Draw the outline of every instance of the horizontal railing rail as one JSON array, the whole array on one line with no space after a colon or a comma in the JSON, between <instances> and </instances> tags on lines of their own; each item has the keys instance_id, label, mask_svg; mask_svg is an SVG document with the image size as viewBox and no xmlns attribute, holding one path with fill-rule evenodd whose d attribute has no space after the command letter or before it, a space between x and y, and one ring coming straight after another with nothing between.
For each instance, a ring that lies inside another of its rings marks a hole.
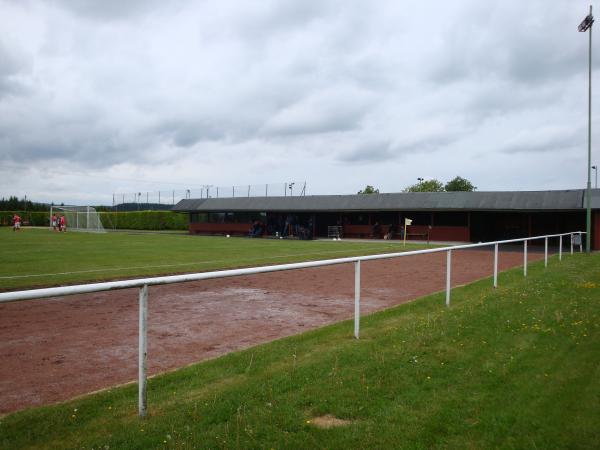
<instances>
[{"instance_id":1,"label":"horizontal railing rail","mask_svg":"<svg viewBox=\"0 0 600 450\"><path fill-rule=\"evenodd\" d=\"M354 263L360 261L366 261L404 257L424 254L444 252L451 250L459 250L521 242L580 234L585 234L585 232L566 233L496 241L458 245L419 250L322 260L238 269L234 269L188 274L153 277L66 286L18 291L13 291L0 293L0 303L54 297L142 287L145 285L149 286L178 283L265 273L271 272L293 270L340 264Z\"/></svg>"},{"instance_id":2,"label":"horizontal railing rail","mask_svg":"<svg viewBox=\"0 0 600 450\"><path fill-rule=\"evenodd\" d=\"M420 250L350 257L238 269L216 271L105 282L0 293L0 303L11 302L98 292L122 289L139 288L139 339L138 372L138 409L140 417L145 417L147 408L147 319L148 287L151 286L257 274L311 268L340 264L355 263L354 338L359 339L360 308L361 262L446 252L446 306L450 306L451 278L451 260L453 251L471 249L490 246L494 246L493 286L497 288L498 262L498 246L504 244L523 243L523 264L524 276L527 276L528 241L544 239L544 265L548 265L548 238L559 238L559 260L562 259L563 247L563 236L570 236L570 252L573 253L574 236L579 235L579 247L582 252L582 235L587 232L577 231L565 233L451 246Z\"/></svg>"}]
</instances>

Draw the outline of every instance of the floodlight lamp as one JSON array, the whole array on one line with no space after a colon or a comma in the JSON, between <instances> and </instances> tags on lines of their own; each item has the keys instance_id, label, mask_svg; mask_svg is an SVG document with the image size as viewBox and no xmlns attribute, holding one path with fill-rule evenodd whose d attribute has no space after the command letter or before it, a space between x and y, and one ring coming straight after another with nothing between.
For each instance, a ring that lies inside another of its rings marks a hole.
<instances>
[{"instance_id":1,"label":"floodlight lamp","mask_svg":"<svg viewBox=\"0 0 600 450\"><path fill-rule=\"evenodd\" d=\"M589 15L585 17L578 27L578 31L580 32L584 32L588 30L593 24L594 23L594 19L592 15L590 13Z\"/></svg>"}]
</instances>

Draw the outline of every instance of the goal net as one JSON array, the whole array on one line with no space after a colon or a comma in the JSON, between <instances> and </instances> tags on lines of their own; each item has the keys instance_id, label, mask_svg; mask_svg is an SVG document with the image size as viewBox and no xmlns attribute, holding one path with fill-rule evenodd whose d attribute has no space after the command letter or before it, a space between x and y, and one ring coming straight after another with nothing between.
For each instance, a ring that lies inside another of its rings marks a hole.
<instances>
[{"instance_id":1,"label":"goal net","mask_svg":"<svg viewBox=\"0 0 600 450\"><path fill-rule=\"evenodd\" d=\"M50 213L50 226L53 227L52 218L54 215L57 219L64 215L66 229L70 231L106 232L100 219L100 216L94 208L90 206L52 206Z\"/></svg>"}]
</instances>

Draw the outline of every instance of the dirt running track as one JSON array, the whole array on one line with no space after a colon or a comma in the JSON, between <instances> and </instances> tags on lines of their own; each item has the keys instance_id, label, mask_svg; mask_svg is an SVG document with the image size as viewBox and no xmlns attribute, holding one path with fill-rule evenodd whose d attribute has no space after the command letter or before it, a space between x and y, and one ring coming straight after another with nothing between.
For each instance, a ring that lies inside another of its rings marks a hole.
<instances>
[{"instance_id":1,"label":"dirt running track","mask_svg":"<svg viewBox=\"0 0 600 450\"><path fill-rule=\"evenodd\" d=\"M148 372L153 374L342 320L353 317L354 270L351 264L153 287L149 287L148 346ZM138 290L126 290L2 304L0 310L0 415L28 407L58 402L85 393L137 379ZM365 314L399 304L445 288L445 253L362 263L361 313ZM493 253L488 251L453 251L452 284L457 286L492 274ZM522 264L522 252L500 252L500 270ZM529 253L530 260L540 259L544 255Z\"/></svg>"}]
</instances>

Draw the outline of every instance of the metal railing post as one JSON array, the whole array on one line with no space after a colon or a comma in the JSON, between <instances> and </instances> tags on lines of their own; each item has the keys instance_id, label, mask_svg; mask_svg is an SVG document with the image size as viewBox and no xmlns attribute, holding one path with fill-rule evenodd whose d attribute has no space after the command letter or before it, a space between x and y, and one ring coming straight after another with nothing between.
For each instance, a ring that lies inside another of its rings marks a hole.
<instances>
[{"instance_id":1,"label":"metal railing post","mask_svg":"<svg viewBox=\"0 0 600 450\"><path fill-rule=\"evenodd\" d=\"M448 250L447 253L447 260L446 281L446 306L449 307L450 305L451 279L451 260L452 250Z\"/></svg>"},{"instance_id":2,"label":"metal railing post","mask_svg":"<svg viewBox=\"0 0 600 450\"><path fill-rule=\"evenodd\" d=\"M570 253L572 256L574 252L573 249L573 235L571 232L570 237Z\"/></svg>"},{"instance_id":3,"label":"metal railing post","mask_svg":"<svg viewBox=\"0 0 600 450\"><path fill-rule=\"evenodd\" d=\"M493 283L493 287L497 289L498 283L497 284L498 275L498 246L497 242L494 246L494 264Z\"/></svg>"},{"instance_id":4,"label":"metal railing post","mask_svg":"<svg viewBox=\"0 0 600 450\"><path fill-rule=\"evenodd\" d=\"M544 244L544 262L546 268L548 264L548 239L546 236Z\"/></svg>"},{"instance_id":5,"label":"metal railing post","mask_svg":"<svg viewBox=\"0 0 600 450\"><path fill-rule=\"evenodd\" d=\"M355 262L355 306L354 329L354 335L356 339L359 339L360 314L360 299L361 265L360 260Z\"/></svg>"},{"instance_id":6,"label":"metal railing post","mask_svg":"<svg viewBox=\"0 0 600 450\"><path fill-rule=\"evenodd\" d=\"M559 236L559 261L563 260L562 259L562 247L563 235Z\"/></svg>"},{"instance_id":7,"label":"metal railing post","mask_svg":"<svg viewBox=\"0 0 600 450\"><path fill-rule=\"evenodd\" d=\"M527 246L528 242L526 239L524 242L524 275L526 278L527 274Z\"/></svg>"},{"instance_id":8,"label":"metal railing post","mask_svg":"<svg viewBox=\"0 0 600 450\"><path fill-rule=\"evenodd\" d=\"M147 407L147 375L146 371L147 349L147 309L148 285L143 285L139 291L139 334L138 385L138 413L141 418L146 417Z\"/></svg>"},{"instance_id":9,"label":"metal railing post","mask_svg":"<svg viewBox=\"0 0 600 450\"><path fill-rule=\"evenodd\" d=\"M582 247L582 239L583 241L582 233L579 233L580 238L579 245L580 253L582 253L583 252Z\"/></svg>"}]
</instances>

